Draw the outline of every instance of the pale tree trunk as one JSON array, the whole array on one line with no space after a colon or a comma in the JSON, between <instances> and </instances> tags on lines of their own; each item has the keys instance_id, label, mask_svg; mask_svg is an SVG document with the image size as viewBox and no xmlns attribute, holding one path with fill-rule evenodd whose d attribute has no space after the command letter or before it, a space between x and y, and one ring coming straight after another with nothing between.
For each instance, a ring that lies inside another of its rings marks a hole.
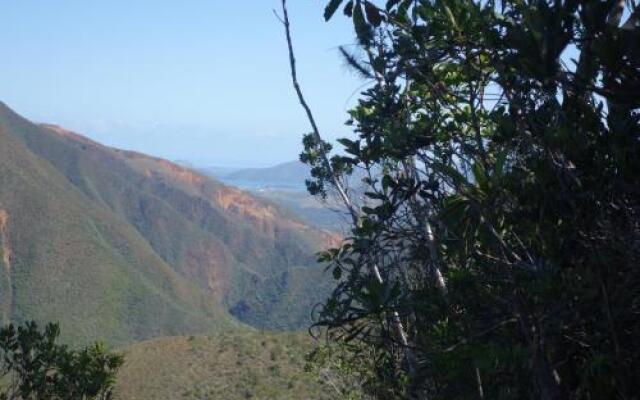
<instances>
[{"instance_id":1,"label":"pale tree trunk","mask_svg":"<svg viewBox=\"0 0 640 400\"><path fill-rule=\"evenodd\" d=\"M286 0L282 0L282 5L283 19L281 20L284 26L288 48L292 82L297 95L298 99L306 114L312 129L312 133L316 141L320 146L320 152L325 169L330 172L331 182L334 188L351 216L354 225L358 224L360 217L359 212L353 204L340 180L338 175L332 168L329 158L324 149L321 135L312 112L308 104L305 99L297 78L296 60L292 42L290 24L287 7ZM416 358L412 349L409 344L409 340L399 314L396 310L391 310L391 324L397 338L403 347L410 377L414 378L416 374ZM381 274L378 266L372 263L370 266L371 273L373 277L378 283L383 284L384 280Z\"/></svg>"}]
</instances>

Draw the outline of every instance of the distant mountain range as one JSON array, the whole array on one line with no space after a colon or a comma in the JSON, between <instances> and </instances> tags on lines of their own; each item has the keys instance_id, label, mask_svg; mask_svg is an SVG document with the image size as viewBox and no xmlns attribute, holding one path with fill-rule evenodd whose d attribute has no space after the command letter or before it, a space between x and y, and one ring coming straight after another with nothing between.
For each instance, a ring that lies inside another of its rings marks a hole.
<instances>
[{"instance_id":1,"label":"distant mountain range","mask_svg":"<svg viewBox=\"0 0 640 400\"><path fill-rule=\"evenodd\" d=\"M336 232L342 232L346 224L345 213L340 211L341 207L339 203L330 198L325 203L307 193L305 181L310 178L310 170L308 166L298 161L291 161L264 168L231 168L211 167L199 169L202 173L231 185L250 191L256 196L269 201L293 213L293 216L311 225Z\"/></svg>"},{"instance_id":2,"label":"distant mountain range","mask_svg":"<svg viewBox=\"0 0 640 400\"><path fill-rule=\"evenodd\" d=\"M199 168L202 173L231 185L251 191L254 195L270 201L292 212L294 216L309 224L343 234L349 223L350 219L340 200L335 196L330 194L324 201L308 194L305 183L311 176L309 167L299 161L291 161L264 168L225 168L217 167ZM367 176L364 171L355 169L351 176L347 177L347 186L353 198L362 198L365 190L362 180Z\"/></svg>"},{"instance_id":3,"label":"distant mountain range","mask_svg":"<svg viewBox=\"0 0 640 400\"><path fill-rule=\"evenodd\" d=\"M315 252L339 241L337 235L307 225L275 203L221 183L185 167L139 153L110 148L57 126L35 124L21 117L0 102L0 307L3 322L20 322L25 320L60 321L66 340L77 344L100 338L116 344L162 336L199 333L239 325L238 320L261 328L290 329L308 326L311 307L328 293L330 283L315 260Z\"/></svg>"},{"instance_id":4,"label":"distant mountain range","mask_svg":"<svg viewBox=\"0 0 640 400\"><path fill-rule=\"evenodd\" d=\"M203 168L202 171L207 174L215 177L225 182L254 189L261 187L277 187L290 189L305 190L305 180L310 178L310 170L308 166L298 161L291 161L270 167L262 168L252 168L240 169L216 167Z\"/></svg>"}]
</instances>

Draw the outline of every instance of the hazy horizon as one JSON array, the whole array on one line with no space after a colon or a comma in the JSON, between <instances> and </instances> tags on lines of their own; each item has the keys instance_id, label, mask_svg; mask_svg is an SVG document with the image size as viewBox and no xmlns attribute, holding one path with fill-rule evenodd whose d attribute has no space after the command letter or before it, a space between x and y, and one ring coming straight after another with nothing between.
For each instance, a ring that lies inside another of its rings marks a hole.
<instances>
[{"instance_id":1,"label":"hazy horizon","mask_svg":"<svg viewBox=\"0 0 640 400\"><path fill-rule=\"evenodd\" d=\"M141 1L134 4L122 0L90 4L74 0L47 3L26 0L0 5L0 49L9 56L0 65L0 100L30 120L61 125L107 145L138 151L199 166L238 167L263 167L294 160L300 151L301 134L310 129L291 87L283 28L272 12L281 4L276 0L262 1L258 4L197 1L181 4L168 1ZM343 17L326 24L322 19L323 1L314 0L289 4L301 82L326 137L333 138L349 132L343 124L348 106L362 83L344 67L337 52L337 46L352 43L350 22Z\"/></svg>"}]
</instances>

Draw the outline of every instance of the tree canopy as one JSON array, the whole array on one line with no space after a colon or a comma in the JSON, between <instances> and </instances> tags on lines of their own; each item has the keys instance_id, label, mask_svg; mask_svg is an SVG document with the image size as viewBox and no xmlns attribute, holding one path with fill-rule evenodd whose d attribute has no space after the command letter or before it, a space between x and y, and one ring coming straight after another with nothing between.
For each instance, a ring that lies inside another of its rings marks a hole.
<instances>
[{"instance_id":1,"label":"tree canopy","mask_svg":"<svg viewBox=\"0 0 640 400\"><path fill-rule=\"evenodd\" d=\"M610 398L631 399L639 393L640 349L640 101L640 11L635 0L390 0L385 2L331 0L324 11L327 21L341 13L353 21L357 44L340 49L347 63L369 83L348 115L354 136L339 140L341 146L333 155L310 114L313 132L305 137L301 160L312 166L312 178L307 183L311 194L340 197L354 219L350 235L339 248L323 253L321 260L330 263L337 284L334 293L322 306L315 325L326 329L331 340L344 344L351 361L349 370L367 378L363 389L377 398L583 399ZM285 15L294 79L302 104L309 109L297 83L289 21ZM354 170L361 176L363 189L345 184Z\"/></svg>"},{"instance_id":2,"label":"tree canopy","mask_svg":"<svg viewBox=\"0 0 640 400\"><path fill-rule=\"evenodd\" d=\"M50 323L41 331L35 322L28 322L22 326L16 327L12 324L0 330L0 354L1 358L0 369L0 399L14 399L87 400L91 399L102 400L112 399L112 388L117 370L123 364L123 356L108 352L102 344L98 343L80 350L73 350L64 345L56 343L60 333L58 325Z\"/></svg>"}]
</instances>

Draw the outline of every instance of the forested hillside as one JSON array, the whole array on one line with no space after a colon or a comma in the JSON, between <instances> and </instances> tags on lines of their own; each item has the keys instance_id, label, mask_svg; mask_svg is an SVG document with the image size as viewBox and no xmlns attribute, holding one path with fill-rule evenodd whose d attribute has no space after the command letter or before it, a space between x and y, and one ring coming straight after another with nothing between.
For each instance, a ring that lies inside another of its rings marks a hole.
<instances>
[{"instance_id":1,"label":"forested hillside","mask_svg":"<svg viewBox=\"0 0 640 400\"><path fill-rule=\"evenodd\" d=\"M163 73L149 75L144 96L127 104L153 122L154 139L182 118L196 131L219 132L218 143L232 143L247 130L259 132L240 147L249 154L230 155L221 165L242 159L254 165L277 159L286 142L272 133L284 126L303 134L300 160L266 169L197 171L153 156L107 147L62 127L29 122L0 102L0 319L0 400L135 399L558 400L639 399L640 387L640 6L639 0L323 0L324 22L345 21L354 41L336 49L346 67L361 80L343 116L349 136L335 139L336 125L326 120L328 106L345 82L316 73L300 60L311 56L306 39L326 39L315 31L298 33L317 21L287 7L295 2L279 0L273 23L280 24L289 77L307 127L300 128L295 117L270 114L284 108L262 95L280 94L267 43L269 32L256 29L262 20L233 2L202 2L178 21L178 2L155 16L173 29L161 44L180 52L162 52ZM224 59L210 59L205 47L186 45L223 31ZM155 39L125 54L117 42L97 48L114 59L155 50ZM149 71L133 64L111 77L101 74L112 86L136 84L120 77ZM207 78L186 64L189 52L199 67L207 59L218 69ZM132 38L155 8L144 6L127 32ZM251 192L222 183L205 173L222 173ZM213 19L201 10L215 3L214 17L232 9L234 18ZM188 96L189 106L166 102L166 94ZM157 92L165 103L147 106ZM123 19L128 16L117 6L109 11ZM149 26L154 39L165 27ZM314 67L327 73L328 66L316 60ZM109 35L93 34L90 45ZM112 89L99 82L106 97Z\"/></svg>"},{"instance_id":2,"label":"forested hillside","mask_svg":"<svg viewBox=\"0 0 640 400\"><path fill-rule=\"evenodd\" d=\"M169 337L135 344L124 349L125 363L117 378L114 399L163 400L183 399L187 400L204 399L219 399L232 400L249 398L283 400L326 400L336 398L337 394L328 382L321 381L316 375L305 372L305 355L313 349L312 340L306 333L284 333L252 332L244 330L207 336ZM149 373L149 365L154 365L153 373Z\"/></svg>"},{"instance_id":3,"label":"forested hillside","mask_svg":"<svg viewBox=\"0 0 640 400\"><path fill-rule=\"evenodd\" d=\"M164 160L106 147L56 126L36 125L20 117L3 105L0 109L0 239L2 243L3 276L1 290L4 321L60 320L63 334L75 341L99 338L118 343L158 336L204 332L217 327L235 325L229 311L241 320L260 327L289 328L305 326L310 320L310 307L322 297L322 289L305 294L309 285L318 288L322 267L315 265L315 252L337 240L336 236L310 227L289 217L274 205Z\"/></svg>"}]
</instances>

